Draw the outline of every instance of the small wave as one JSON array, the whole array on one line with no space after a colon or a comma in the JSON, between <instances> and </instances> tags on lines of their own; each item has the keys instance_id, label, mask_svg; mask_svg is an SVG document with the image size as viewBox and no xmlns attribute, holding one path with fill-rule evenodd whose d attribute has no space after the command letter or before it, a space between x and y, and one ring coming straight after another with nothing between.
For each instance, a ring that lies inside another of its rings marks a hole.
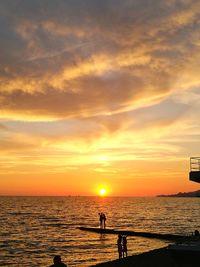
<instances>
[{"instance_id":1,"label":"small wave","mask_svg":"<svg viewBox=\"0 0 200 267\"><path fill-rule=\"evenodd\" d=\"M14 216L21 215L35 215L33 213L29 212L9 212L8 215L16 215Z\"/></svg>"},{"instance_id":2,"label":"small wave","mask_svg":"<svg viewBox=\"0 0 200 267\"><path fill-rule=\"evenodd\" d=\"M46 223L41 225L47 227L52 227L65 228L69 228L69 225L68 224L60 223Z\"/></svg>"}]
</instances>

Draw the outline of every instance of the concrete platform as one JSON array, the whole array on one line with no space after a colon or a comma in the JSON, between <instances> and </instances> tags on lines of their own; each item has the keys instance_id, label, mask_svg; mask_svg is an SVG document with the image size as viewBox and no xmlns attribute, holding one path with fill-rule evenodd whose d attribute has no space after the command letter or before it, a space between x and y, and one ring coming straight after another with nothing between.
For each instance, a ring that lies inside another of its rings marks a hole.
<instances>
[{"instance_id":1,"label":"concrete platform","mask_svg":"<svg viewBox=\"0 0 200 267\"><path fill-rule=\"evenodd\" d=\"M116 234L116 235L120 234L130 236L138 236L148 238L154 238L162 240L168 240L177 242L190 239L194 238L192 236L190 237L182 235L168 234L154 233L144 232L140 232L123 230L109 229L105 229L89 227L79 227L78 229L85 231L88 231L102 234Z\"/></svg>"}]
</instances>

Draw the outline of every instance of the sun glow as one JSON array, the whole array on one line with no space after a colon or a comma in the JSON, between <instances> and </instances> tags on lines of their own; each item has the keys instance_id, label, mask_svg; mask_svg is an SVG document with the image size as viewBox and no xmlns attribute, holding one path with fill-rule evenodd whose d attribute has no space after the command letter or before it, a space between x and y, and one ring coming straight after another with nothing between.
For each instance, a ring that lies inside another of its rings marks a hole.
<instances>
[{"instance_id":1,"label":"sun glow","mask_svg":"<svg viewBox=\"0 0 200 267\"><path fill-rule=\"evenodd\" d=\"M101 188L99 191L99 193L102 197L103 196L106 194L106 189L105 188Z\"/></svg>"}]
</instances>

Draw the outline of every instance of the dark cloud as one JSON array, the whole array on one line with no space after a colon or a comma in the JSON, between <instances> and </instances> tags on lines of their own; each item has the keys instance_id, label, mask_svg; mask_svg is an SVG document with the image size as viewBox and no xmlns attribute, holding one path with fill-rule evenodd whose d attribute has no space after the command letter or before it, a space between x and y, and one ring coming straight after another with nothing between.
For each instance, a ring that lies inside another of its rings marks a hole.
<instances>
[{"instance_id":1,"label":"dark cloud","mask_svg":"<svg viewBox=\"0 0 200 267\"><path fill-rule=\"evenodd\" d=\"M6 111L12 110L17 113L17 112L26 115L31 114L64 117L74 117L83 116L81 117L93 116L100 113L117 111L120 107L121 109L140 94L141 95L144 88L141 80L136 77L131 77L125 73L120 73L116 74L111 72L106 75L101 77L87 76L74 80L66 85L66 89L61 91L54 90L53 88L44 90L42 92L32 93L24 92L21 90L16 90L10 93L0 93L1 103L1 108Z\"/></svg>"},{"instance_id":2,"label":"dark cloud","mask_svg":"<svg viewBox=\"0 0 200 267\"><path fill-rule=\"evenodd\" d=\"M0 2L0 21L1 25L0 34L1 42L0 47L1 51L0 76L1 81L0 94L1 109L5 112L20 114L63 117L74 116L92 116L96 114L102 114L116 112L127 108L134 109L139 101L144 102L161 96L178 89L176 83L179 76L190 61L192 53L199 53L198 37L200 18L198 10L200 6L198 1L187 1L129 0L121 1L117 0L101 1L97 0L57 1L21 0L9 1Z\"/></svg>"}]
</instances>

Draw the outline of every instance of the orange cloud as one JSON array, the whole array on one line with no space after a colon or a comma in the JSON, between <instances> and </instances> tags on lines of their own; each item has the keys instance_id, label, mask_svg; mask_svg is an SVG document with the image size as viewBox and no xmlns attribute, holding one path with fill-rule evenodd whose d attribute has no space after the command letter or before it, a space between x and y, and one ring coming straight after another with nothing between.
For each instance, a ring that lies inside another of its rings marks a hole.
<instances>
[{"instance_id":1,"label":"orange cloud","mask_svg":"<svg viewBox=\"0 0 200 267\"><path fill-rule=\"evenodd\" d=\"M78 190L83 194L88 192L92 193L95 186L94 179L108 179L108 184L113 184L113 192L132 194L137 195L137 190L142 190L143 181L147 181L142 194L148 194L147 184L151 184L151 194L164 190L168 182L172 186L172 176L177 189L181 184L181 177L187 170L186 164L189 154L198 154L200 128L198 124L200 83L199 46L199 1L154 1L154 6L145 0L128 1L77 1L53 3L46 5L42 2L27 0L26 4L17 0L12 2L0 2L1 17L0 94L0 138L1 156L0 177L6 176L17 187L13 180L16 174L24 185L23 191L32 192L24 177L30 176L30 183L35 186L33 174L44 175L43 187L47 188L46 194L52 193L55 185L54 179L58 174L62 186L57 187L58 193L66 193L62 188L69 186L69 191ZM5 181L0 183L0 187L7 193L8 185ZM83 189L72 182L70 177L82 183ZM81 178L92 186L87 191ZM127 179L127 185L124 185L123 179ZM185 182L183 188L187 187L189 183ZM146 177L147 172L149 177L149 183ZM159 179L162 175L163 184ZM168 190L174 191L168 185Z\"/></svg>"}]
</instances>

